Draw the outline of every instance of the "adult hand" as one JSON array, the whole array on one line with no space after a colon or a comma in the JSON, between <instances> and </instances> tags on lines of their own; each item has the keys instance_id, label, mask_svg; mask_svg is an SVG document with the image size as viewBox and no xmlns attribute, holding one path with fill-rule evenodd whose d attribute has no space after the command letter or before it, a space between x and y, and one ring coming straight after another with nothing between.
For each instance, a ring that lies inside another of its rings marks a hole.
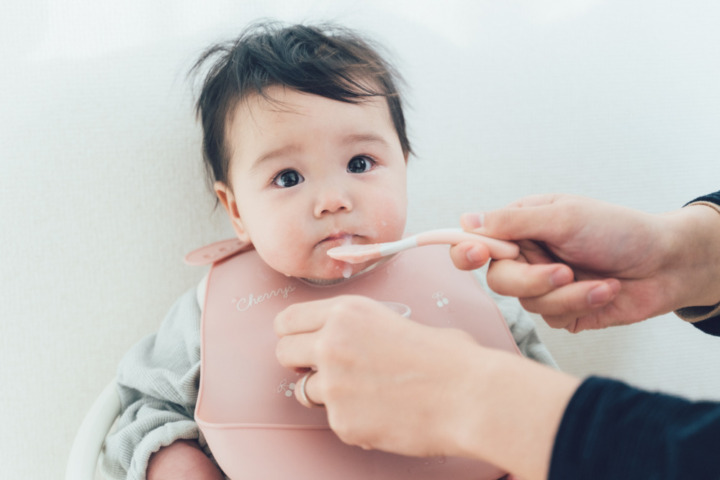
<instances>
[{"instance_id":1,"label":"adult hand","mask_svg":"<svg viewBox=\"0 0 720 480\"><path fill-rule=\"evenodd\" d=\"M418 324L399 315L380 303L361 296L342 296L330 299L292 305L278 315L275 321L275 332L281 337L277 346L277 358L282 365L291 368L312 368L318 371L307 380L305 391L312 402L326 405L330 426L344 442L366 448L380 449L396 453L421 456L446 454L452 443L446 436L459 419L453 418L458 409L453 398L447 398L443 385L462 374L456 369L463 364L462 356L477 345L467 333L452 329L436 329ZM407 413L409 405L413 406L412 414Z\"/></svg>"},{"instance_id":2,"label":"adult hand","mask_svg":"<svg viewBox=\"0 0 720 480\"><path fill-rule=\"evenodd\" d=\"M463 456L487 461L528 480L545 478L555 435L565 406L578 384L576 379L517 355L481 347L468 334L457 329L428 327L402 317L377 301L357 296L341 296L335 298L291 305L275 318L275 330L279 337L276 354L280 363L288 368L316 370L304 386L309 401L325 405L330 427L347 444L413 456Z\"/></svg>"},{"instance_id":3,"label":"adult hand","mask_svg":"<svg viewBox=\"0 0 720 480\"><path fill-rule=\"evenodd\" d=\"M542 315L549 325L574 332L636 322L686 306L712 304L713 294L707 286L717 285L718 270L698 267L718 266L720 254L716 246L717 229L708 228L709 223L720 228L716 212L706 206L690 207L669 214L654 215L586 198L566 195L539 195L522 199L502 209L481 214L465 214L460 221L466 230L518 242L521 248L521 255L515 260L492 261L488 273L488 283L497 293L518 297L525 309ZM451 253L454 261L459 268L473 268L472 245L457 245Z\"/></svg>"}]
</instances>

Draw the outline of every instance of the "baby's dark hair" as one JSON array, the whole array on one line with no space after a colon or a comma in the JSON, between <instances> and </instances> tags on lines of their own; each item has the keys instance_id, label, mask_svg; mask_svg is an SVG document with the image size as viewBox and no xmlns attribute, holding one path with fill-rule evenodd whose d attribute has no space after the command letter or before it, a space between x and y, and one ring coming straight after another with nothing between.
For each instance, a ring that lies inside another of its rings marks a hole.
<instances>
[{"instance_id":1,"label":"baby's dark hair","mask_svg":"<svg viewBox=\"0 0 720 480\"><path fill-rule=\"evenodd\" d=\"M367 40L349 29L327 24L315 26L299 25L285 26L272 21L251 26L235 40L210 46L198 59L190 73L195 76L205 71L201 91L196 104L196 113L202 124L203 132L203 154L209 180L228 183L228 171L231 152L226 140L227 124L239 102L253 94L265 96L267 87L279 85L295 89L299 91L349 103L358 103L369 97L384 96L405 157L412 152L407 136L401 100L396 84L402 80L394 69Z\"/></svg>"}]
</instances>

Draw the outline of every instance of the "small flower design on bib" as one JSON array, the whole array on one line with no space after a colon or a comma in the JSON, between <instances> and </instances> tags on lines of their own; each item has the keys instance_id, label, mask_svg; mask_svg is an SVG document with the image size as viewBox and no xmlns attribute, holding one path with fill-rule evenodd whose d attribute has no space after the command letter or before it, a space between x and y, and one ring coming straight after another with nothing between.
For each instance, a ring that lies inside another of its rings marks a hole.
<instances>
[{"instance_id":1,"label":"small flower design on bib","mask_svg":"<svg viewBox=\"0 0 720 480\"><path fill-rule=\"evenodd\" d=\"M277 393L283 394L287 397L291 397L293 396L296 385L294 382L290 382L286 379L283 379L281 383L277 388Z\"/></svg>"},{"instance_id":2,"label":"small flower design on bib","mask_svg":"<svg viewBox=\"0 0 720 480\"><path fill-rule=\"evenodd\" d=\"M449 299L445 296L443 292L439 291L432 294L432 297L435 301L438 308L442 308L447 305L449 304Z\"/></svg>"}]
</instances>

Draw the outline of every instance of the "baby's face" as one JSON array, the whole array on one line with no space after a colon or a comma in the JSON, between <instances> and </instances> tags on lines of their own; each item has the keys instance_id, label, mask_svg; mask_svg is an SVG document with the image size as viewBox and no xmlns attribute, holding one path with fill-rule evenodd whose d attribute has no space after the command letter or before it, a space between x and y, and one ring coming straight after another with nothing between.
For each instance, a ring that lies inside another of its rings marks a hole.
<instances>
[{"instance_id":1,"label":"baby's face","mask_svg":"<svg viewBox=\"0 0 720 480\"><path fill-rule=\"evenodd\" d=\"M290 276L319 279L341 278L365 268L367 264L351 265L329 258L326 253L330 248L349 243L363 244L393 241L402 237L406 220L406 161L384 97L373 98L358 104L344 103L282 87L271 87L267 91L273 103L256 94L239 103L228 125L229 143L232 149L229 173L230 186L215 185L221 200L226 207L240 239L250 241L264 261L275 270Z\"/></svg>"}]
</instances>

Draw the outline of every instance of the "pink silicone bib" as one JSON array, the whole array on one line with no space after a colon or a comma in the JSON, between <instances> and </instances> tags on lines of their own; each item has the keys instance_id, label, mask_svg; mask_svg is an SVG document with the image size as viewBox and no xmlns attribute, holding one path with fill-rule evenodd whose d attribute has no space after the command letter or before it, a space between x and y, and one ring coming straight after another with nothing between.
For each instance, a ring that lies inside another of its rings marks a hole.
<instances>
[{"instance_id":1,"label":"pink silicone bib","mask_svg":"<svg viewBox=\"0 0 720 480\"><path fill-rule=\"evenodd\" d=\"M503 472L486 463L458 458L414 458L361 449L343 444L328 427L325 409L307 409L296 401L293 392L300 375L280 366L275 357L276 336L273 331L273 318L289 304L344 294L361 294L380 301L396 302L409 306L412 320L429 325L464 329L483 345L520 354L495 304L471 274L454 269L445 247L426 247L402 253L374 269L334 286L316 286L280 274L267 267L254 250L216 261L209 275L202 325L202 364L200 388L195 415L216 459L227 475L232 479L269 480L341 479L346 480L398 480L405 479L488 480L503 477Z\"/></svg>"}]
</instances>

